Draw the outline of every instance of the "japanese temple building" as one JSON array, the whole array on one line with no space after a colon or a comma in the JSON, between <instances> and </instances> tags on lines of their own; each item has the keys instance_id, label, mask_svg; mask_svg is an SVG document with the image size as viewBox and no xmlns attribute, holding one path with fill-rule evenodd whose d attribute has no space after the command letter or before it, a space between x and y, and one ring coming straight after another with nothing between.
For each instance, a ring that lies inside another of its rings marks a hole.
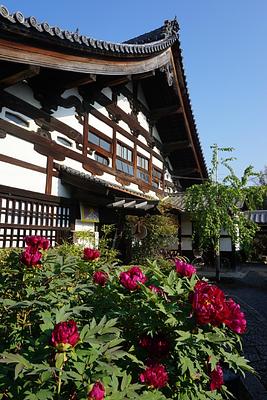
<instances>
[{"instance_id":1,"label":"japanese temple building","mask_svg":"<svg viewBox=\"0 0 267 400\"><path fill-rule=\"evenodd\" d=\"M165 21L162 27L123 43L114 43L95 39L38 22L35 17L25 17L19 12L12 14L2 5L0 14L0 247L22 247L25 234L39 234L47 236L54 244L70 238L73 232L88 230L97 233L99 224L115 223L118 215L132 214L136 215L153 212L160 199L182 193L189 185L202 182L208 175L191 106L183 64L178 32L179 28L177 21ZM184 250L190 250L191 229L185 220L184 231Z\"/></svg>"}]
</instances>

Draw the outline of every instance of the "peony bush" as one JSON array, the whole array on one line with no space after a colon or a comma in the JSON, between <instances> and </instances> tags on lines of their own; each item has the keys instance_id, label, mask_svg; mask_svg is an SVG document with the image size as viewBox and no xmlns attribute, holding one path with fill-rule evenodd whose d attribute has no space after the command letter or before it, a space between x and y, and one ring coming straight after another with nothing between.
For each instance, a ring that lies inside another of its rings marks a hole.
<instances>
[{"instance_id":1,"label":"peony bush","mask_svg":"<svg viewBox=\"0 0 267 400\"><path fill-rule=\"evenodd\" d=\"M166 262L162 270L157 261L147 261L145 265L119 266L98 250L86 248L76 252L66 246L50 249L48 240L38 237L26 237L26 250L13 252L1 262L2 270L1 290L0 399L35 400L59 399L66 400L108 400L131 399L151 400L172 399L186 400L227 399L231 396L224 382L224 371L229 369L242 375L252 369L242 355L241 336L246 330L245 316L233 299L228 299L218 287L198 278L194 267L177 258L174 263Z\"/></svg>"}]
</instances>

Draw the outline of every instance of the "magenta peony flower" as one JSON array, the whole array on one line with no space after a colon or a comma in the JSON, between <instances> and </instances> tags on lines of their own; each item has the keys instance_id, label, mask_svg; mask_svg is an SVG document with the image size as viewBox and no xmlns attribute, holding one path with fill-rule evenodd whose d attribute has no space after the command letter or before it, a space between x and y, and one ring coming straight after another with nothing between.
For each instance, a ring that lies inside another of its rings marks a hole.
<instances>
[{"instance_id":1,"label":"magenta peony flower","mask_svg":"<svg viewBox=\"0 0 267 400\"><path fill-rule=\"evenodd\" d=\"M37 249L41 249L46 250L49 248L50 244L49 240L45 238L40 236L35 235L33 236L26 236L24 239L27 246Z\"/></svg>"},{"instance_id":2,"label":"magenta peony flower","mask_svg":"<svg viewBox=\"0 0 267 400\"><path fill-rule=\"evenodd\" d=\"M39 264L42 257L42 255L38 250L31 247L27 247L21 254L20 257L20 261L27 266L34 266Z\"/></svg>"},{"instance_id":3,"label":"magenta peony flower","mask_svg":"<svg viewBox=\"0 0 267 400\"><path fill-rule=\"evenodd\" d=\"M167 385L168 379L168 374L166 370L165 366L159 363L153 363L148 366L147 367L145 371L139 375L139 378L141 382L147 384L149 387L154 388L162 388Z\"/></svg>"},{"instance_id":4,"label":"magenta peony flower","mask_svg":"<svg viewBox=\"0 0 267 400\"><path fill-rule=\"evenodd\" d=\"M227 326L233 331L239 334L243 334L246 330L246 320L244 314L240 309L240 305L236 304L233 299L229 298L226 302L229 312L229 314L225 321L224 321Z\"/></svg>"},{"instance_id":5,"label":"magenta peony flower","mask_svg":"<svg viewBox=\"0 0 267 400\"><path fill-rule=\"evenodd\" d=\"M219 363L217 363L215 368L210 374L211 379L210 386L210 390L212 391L217 389L219 390L223 384L224 383L223 376L223 371Z\"/></svg>"},{"instance_id":6,"label":"magenta peony flower","mask_svg":"<svg viewBox=\"0 0 267 400\"><path fill-rule=\"evenodd\" d=\"M105 396L105 389L103 384L99 381L95 383L94 384L92 388L88 394L88 400L103 400Z\"/></svg>"},{"instance_id":7,"label":"magenta peony flower","mask_svg":"<svg viewBox=\"0 0 267 400\"><path fill-rule=\"evenodd\" d=\"M186 277L191 278L192 275L196 273L196 268L192 265L188 264L185 262L179 259L176 259L175 262L176 272L183 277Z\"/></svg>"},{"instance_id":8,"label":"magenta peony flower","mask_svg":"<svg viewBox=\"0 0 267 400\"><path fill-rule=\"evenodd\" d=\"M104 287L106 283L108 280L108 274L106 272L100 271L95 271L93 275L93 282L103 287Z\"/></svg>"},{"instance_id":9,"label":"magenta peony flower","mask_svg":"<svg viewBox=\"0 0 267 400\"><path fill-rule=\"evenodd\" d=\"M100 256L100 251L96 249L90 248L84 248L84 258L85 260L90 261L97 260Z\"/></svg>"},{"instance_id":10,"label":"magenta peony flower","mask_svg":"<svg viewBox=\"0 0 267 400\"><path fill-rule=\"evenodd\" d=\"M229 310L227 306L225 296L223 292L217 286L209 284L203 281L198 281L194 288L194 292L190 299L194 313L197 323L202 325L211 323L213 326L217 326L227 320L229 314Z\"/></svg>"},{"instance_id":11,"label":"magenta peony flower","mask_svg":"<svg viewBox=\"0 0 267 400\"><path fill-rule=\"evenodd\" d=\"M120 283L126 288L132 291L140 288L139 283L143 284L147 281L147 277L143 274L142 270L137 266L134 266L125 272L121 272L120 275Z\"/></svg>"},{"instance_id":12,"label":"magenta peony flower","mask_svg":"<svg viewBox=\"0 0 267 400\"><path fill-rule=\"evenodd\" d=\"M52 345L57 348L58 351L63 352L67 350L71 347L74 347L78 342L80 338L76 322L74 320L70 320L65 322L61 322L55 325L53 332L52 330L51 341Z\"/></svg>"}]
</instances>

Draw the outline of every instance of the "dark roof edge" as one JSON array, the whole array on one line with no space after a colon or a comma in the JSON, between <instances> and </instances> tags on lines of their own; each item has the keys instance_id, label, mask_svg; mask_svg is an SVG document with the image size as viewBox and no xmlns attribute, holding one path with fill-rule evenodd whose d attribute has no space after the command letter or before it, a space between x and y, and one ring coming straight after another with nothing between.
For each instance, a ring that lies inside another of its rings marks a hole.
<instances>
[{"instance_id":1,"label":"dark roof edge","mask_svg":"<svg viewBox=\"0 0 267 400\"><path fill-rule=\"evenodd\" d=\"M47 22L39 23L33 15L27 18L19 11L12 14L5 6L0 5L0 21L3 20L17 26L20 25L25 31L25 27L30 32L35 32L44 35L44 38L54 40L56 39L58 44L66 44L74 46L78 49L94 51L102 51L100 52L107 55L122 56L149 56L150 54L159 53L172 46L172 45L178 38L177 34L179 27L176 19L172 21L166 21L162 27L124 43L116 43L90 38L84 35L80 35L78 31L74 32L63 30L58 27L50 26ZM147 36L147 41L143 40Z\"/></svg>"}]
</instances>

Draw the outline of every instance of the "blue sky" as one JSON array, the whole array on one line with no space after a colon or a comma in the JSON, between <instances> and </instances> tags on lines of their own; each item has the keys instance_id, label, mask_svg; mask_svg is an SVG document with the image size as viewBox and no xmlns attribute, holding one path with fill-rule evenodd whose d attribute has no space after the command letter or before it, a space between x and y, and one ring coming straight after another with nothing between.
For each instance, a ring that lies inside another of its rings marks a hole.
<instances>
[{"instance_id":1,"label":"blue sky","mask_svg":"<svg viewBox=\"0 0 267 400\"><path fill-rule=\"evenodd\" d=\"M207 165L210 166L211 151L209 146L216 142L220 147L234 147L237 160L232 164L238 176L251 163L259 172L267 163L267 21L267 0L136 0L132 1L112 0L93 1L79 0L52 0L41 1L3 0L3 4L12 12L19 10L26 16L34 15L40 22L46 21L50 24L72 31L79 27L79 33L96 38L119 42L149 31L162 25L165 19L171 19L177 16L180 26L180 38L184 59L184 65L193 109ZM224 172L221 168L219 175L223 178Z\"/></svg>"}]
</instances>

